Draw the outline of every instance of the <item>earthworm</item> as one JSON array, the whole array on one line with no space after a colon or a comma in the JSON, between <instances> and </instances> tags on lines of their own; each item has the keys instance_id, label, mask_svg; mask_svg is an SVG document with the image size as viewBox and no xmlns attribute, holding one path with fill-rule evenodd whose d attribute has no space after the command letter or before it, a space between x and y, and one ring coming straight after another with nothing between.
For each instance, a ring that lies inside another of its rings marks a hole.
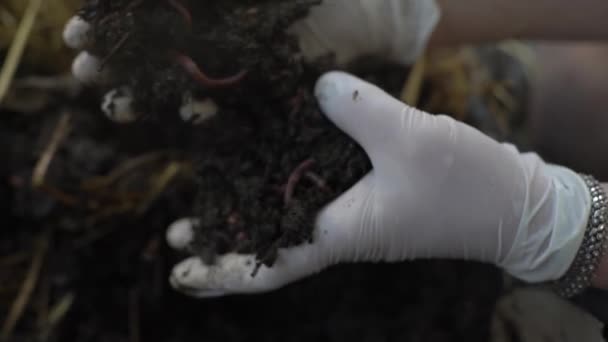
<instances>
[{"instance_id":1,"label":"earthworm","mask_svg":"<svg viewBox=\"0 0 608 342\"><path fill-rule=\"evenodd\" d=\"M183 67L186 72L195 80L202 85L209 88L215 88L226 87L234 85L241 81L246 75L248 71L243 70L236 74L236 75L225 78L219 79L212 79L202 72L198 65L193 61L191 57L182 54L174 51L173 55L174 59L179 65Z\"/></svg>"},{"instance_id":2,"label":"earthworm","mask_svg":"<svg viewBox=\"0 0 608 342\"><path fill-rule=\"evenodd\" d=\"M313 172L310 171L305 173L305 177L311 181L319 188L323 190L329 190L327 184L327 182L319 175Z\"/></svg>"},{"instance_id":3,"label":"earthworm","mask_svg":"<svg viewBox=\"0 0 608 342\"><path fill-rule=\"evenodd\" d=\"M292 198L295 191L295 188L298 183L307 170L311 168L315 163L314 159L307 159L296 167L291 173L288 178L288 180L285 188L284 197L284 204L287 206L290 202Z\"/></svg>"},{"instance_id":4,"label":"earthworm","mask_svg":"<svg viewBox=\"0 0 608 342\"><path fill-rule=\"evenodd\" d=\"M193 24L192 16L189 10L178 0L167 0L170 6L172 7L183 17L189 28L191 28Z\"/></svg>"}]
</instances>

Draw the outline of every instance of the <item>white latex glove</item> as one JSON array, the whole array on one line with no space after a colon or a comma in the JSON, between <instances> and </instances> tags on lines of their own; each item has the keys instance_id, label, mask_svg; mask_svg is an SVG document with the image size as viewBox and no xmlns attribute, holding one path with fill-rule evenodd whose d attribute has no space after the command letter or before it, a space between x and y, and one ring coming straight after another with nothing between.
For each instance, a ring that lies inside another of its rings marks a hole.
<instances>
[{"instance_id":1,"label":"white latex glove","mask_svg":"<svg viewBox=\"0 0 608 342\"><path fill-rule=\"evenodd\" d=\"M392 61L405 64L413 62L423 50L439 18L439 10L434 0L324 0L320 5L312 8L309 16L293 25L289 31L299 39L303 55L311 60L329 53L334 53L338 62L342 64L364 55L372 55L384 57ZM130 122L137 118L131 107L130 91L124 87L110 91L104 98L102 108L108 117L117 122ZM82 51L73 62L72 71L76 78L85 83L104 83L111 79L111 71L106 69L99 73L100 58ZM68 46L80 50L86 46L91 28L90 24L78 17L73 17L67 24L64 31L64 40ZM191 121L212 116L217 110L213 104L192 103L187 98L179 112L184 120Z\"/></svg>"},{"instance_id":2,"label":"white latex glove","mask_svg":"<svg viewBox=\"0 0 608 342\"><path fill-rule=\"evenodd\" d=\"M373 261L394 262L422 258L451 258L493 263L518 278L531 282L555 280L567 271L581 243L590 208L590 194L581 177L568 169L544 163L536 154L521 154L513 146L499 143L470 127L445 116L434 116L407 106L374 86L347 74L334 72L321 77L316 87L316 95L325 114L363 147L373 164L373 171L319 214L314 232L314 243L281 250L275 265L269 268L263 266L255 277L251 276L255 263L252 255L224 255L212 266L205 266L198 257L191 257L176 266L171 277L172 284L178 289L193 296L206 297L237 293L252 293L272 290L338 263ZM190 220L178 221L168 232L168 243L177 248L186 247L192 235Z\"/></svg>"}]
</instances>

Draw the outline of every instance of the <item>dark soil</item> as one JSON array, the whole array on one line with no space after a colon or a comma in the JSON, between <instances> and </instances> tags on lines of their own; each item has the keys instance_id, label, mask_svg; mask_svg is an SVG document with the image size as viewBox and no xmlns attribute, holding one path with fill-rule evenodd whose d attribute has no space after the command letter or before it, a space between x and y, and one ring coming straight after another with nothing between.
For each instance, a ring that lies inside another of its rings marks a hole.
<instances>
[{"instance_id":1,"label":"dark soil","mask_svg":"<svg viewBox=\"0 0 608 342\"><path fill-rule=\"evenodd\" d=\"M89 50L108 62L105 66L126 77L118 77L117 84L128 84L134 89L135 105L138 112L147 113L147 119L166 120L167 115L173 115L184 94L212 98L222 107L217 116L206 122L196 147L200 156L197 167L200 184L197 211L201 219L193 246L207 263L212 263L214 256L232 252L256 254L259 262L271 266L275 259L278 248L301 244L311 240L316 212L359 180L371 167L363 151L349 138L333 126L319 111L312 93L314 82L321 73L323 63L307 64L302 60L295 39L285 33L289 25L306 14L308 9L319 1L255 1L233 0L184 2L163 0L145 1L88 2L83 15L94 23L94 42ZM202 80L184 68L183 60L194 61L204 72L213 75L238 75L222 85Z\"/></svg>"},{"instance_id":2,"label":"dark soil","mask_svg":"<svg viewBox=\"0 0 608 342\"><path fill-rule=\"evenodd\" d=\"M50 245L39 280L26 311L20 321L11 341L34 341L44 327L38 322L67 296L73 295L74 301L65 315L52 330L50 341L104 342L109 341L303 341L351 342L356 341L486 341L493 307L501 291L501 273L493 267L472 263L445 261L421 261L393 264L339 266L275 292L257 296L239 296L207 300L198 300L178 294L169 286L168 277L172 266L182 258L163 243L165 228L177 218L190 215L195 194L192 190L192 181L187 178L176 179L141 215L132 211L120 212L100 217L108 208L118 205L111 199L128 189L137 193L142 187L132 180L146 179L148 170L134 169L127 179L121 179L104 195L84 191L80 185L92 178L109 174L125 161L162 150L185 150L197 138L198 129L178 124L172 126L148 124L126 127L111 124L97 112L98 94L90 94L84 103L60 100L61 105L32 117L2 112L0 130L1 147L6 163L2 163L2 183L0 203L4 209L0 239L0 300L0 317L4 319L29 268L29 256L36 251L36 239L43 236ZM53 160L47 179L48 183L81 200L77 206L68 205L54 195L28 186L31 171L61 115L65 111L73 113L73 129ZM167 160L181 160L183 154L168 155L157 167L162 169ZM87 202L101 202L102 208L88 207ZM25 253L25 258L9 262L21 253Z\"/></svg>"},{"instance_id":3,"label":"dark soil","mask_svg":"<svg viewBox=\"0 0 608 342\"><path fill-rule=\"evenodd\" d=\"M65 341L487 341L491 313L502 288L500 272L493 267L471 263L446 261L421 261L387 265L350 265L337 267L273 293L256 296L239 296L202 301L183 296L170 289L167 279L172 265L184 257L169 249L163 240L166 227L178 218L195 214L203 219L196 236L195 250L209 263L215 255L230 251L255 252L259 261L271 265L278 247L304 243L310 239L313 219L318 209L356 182L371 167L359 147L321 116L311 92L317 76L331 65L331 58L308 65L300 60L295 42L282 30L316 1L243 0L181 1L189 15L169 0L88 0L82 13L98 24L91 52L107 58L106 66L117 74L116 85L130 84L135 90L136 104L142 120L128 126L110 124L98 111L100 93L85 94L80 99L59 98L37 117L0 112L0 151L7 162L0 164L0 208L3 217L0 241L0 271L0 300L10 303L28 271L28 262L40 236L50 245L32 300L16 328L15 340L31 341L45 326L39 323L66 295L74 295L74 301L61 321L52 329L53 340ZM55 155L46 176L47 188L32 189L29 183L34 166L45 149L62 114L71 113L72 128ZM351 66L349 70L398 96L408 70L372 61ZM218 115L204 125L194 126L182 122L176 111L184 93L213 98L222 107ZM221 78L247 73L229 86L200 83L176 61L176 56L190 56L210 77ZM163 173L174 162L183 170L155 196L149 194ZM485 127L495 127L491 111L476 101L472 123ZM289 178L301 165L307 166L291 192ZM127 172L116 173L124 163L131 164ZM8 305L1 308L0 318L8 312ZM133 166L134 159L147 161Z\"/></svg>"}]
</instances>

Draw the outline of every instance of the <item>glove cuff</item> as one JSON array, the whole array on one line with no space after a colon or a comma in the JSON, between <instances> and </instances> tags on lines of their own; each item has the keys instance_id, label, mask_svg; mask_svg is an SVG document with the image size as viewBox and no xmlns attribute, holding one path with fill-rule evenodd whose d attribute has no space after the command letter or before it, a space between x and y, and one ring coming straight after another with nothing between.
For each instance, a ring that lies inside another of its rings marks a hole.
<instances>
[{"instance_id":1,"label":"glove cuff","mask_svg":"<svg viewBox=\"0 0 608 342\"><path fill-rule=\"evenodd\" d=\"M550 179L551 184L544 201L526 209L522 214L521 225L513 243L514 249L502 262L500 266L513 276L529 283L539 283L556 280L564 276L572 264L582 243L584 238L592 203L591 194L589 188L582 177L569 169L554 165L546 164L542 167L544 175ZM552 214L543 222L541 227L530 227L529 224L537 214L537 209L541 206L550 206Z\"/></svg>"}]
</instances>

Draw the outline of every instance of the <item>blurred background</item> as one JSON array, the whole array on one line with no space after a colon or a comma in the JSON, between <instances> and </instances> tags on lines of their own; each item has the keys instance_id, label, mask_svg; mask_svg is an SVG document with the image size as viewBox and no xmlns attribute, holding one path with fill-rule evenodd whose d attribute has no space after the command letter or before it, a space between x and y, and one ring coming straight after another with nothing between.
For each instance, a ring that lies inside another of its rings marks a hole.
<instances>
[{"instance_id":1,"label":"blurred background","mask_svg":"<svg viewBox=\"0 0 608 342\"><path fill-rule=\"evenodd\" d=\"M608 179L608 157L605 152L608 145L608 135L606 131L608 124L608 118L605 101L608 97L608 44L578 43L576 44L539 44L535 50L537 55L538 75L533 81L533 98L530 115L530 136L534 147L546 158L584 172L591 172L603 180Z\"/></svg>"},{"instance_id":2,"label":"blurred background","mask_svg":"<svg viewBox=\"0 0 608 342\"><path fill-rule=\"evenodd\" d=\"M141 333L142 322L157 323L164 318L163 309L185 307L187 300L172 293L166 282L167 271L174 260L167 252L163 239L165 227L176 218L188 214L193 194L188 188L187 163L179 156L165 151L165 147L178 147L184 143L168 132L148 127L132 130L118 127L105 118L99 108L100 93L95 89L85 89L70 76L70 63L75 54L62 43L63 24L76 12L79 0L1 0L0 9L0 158L0 264L0 340L29 341L47 340L138 341L151 334ZM536 151L549 161L559 163L608 181L608 111L603 103L608 97L608 45L581 43L573 44L505 42L491 46L471 47L430 52L408 72L399 95L408 102L435 113L447 113L479 128L497 139L515 141L522 149ZM197 336L187 333L190 323L178 329L163 329L166 336ZM499 307L502 318L521 314ZM219 336L217 340L240 340L239 335ZM159 145L149 142L150 133L158 137ZM509 341L507 332L493 340ZM96 206L82 205L81 201L92 199ZM563 310L577 312L572 307L555 304ZM211 319L206 325L227 323ZM129 146L122 145L125 136L129 136ZM522 322L522 329L531 328Z\"/></svg>"},{"instance_id":3,"label":"blurred background","mask_svg":"<svg viewBox=\"0 0 608 342\"><path fill-rule=\"evenodd\" d=\"M71 61L71 53L64 45L62 39L63 24L74 14L80 2L79 0L56 0L42 2L42 7L36 15L35 24L27 38L26 51L21 61L24 68L28 68L31 72L53 74L65 72ZM19 0L4 0L0 5L0 49L5 53L12 43L22 18L30 2Z\"/></svg>"}]
</instances>

